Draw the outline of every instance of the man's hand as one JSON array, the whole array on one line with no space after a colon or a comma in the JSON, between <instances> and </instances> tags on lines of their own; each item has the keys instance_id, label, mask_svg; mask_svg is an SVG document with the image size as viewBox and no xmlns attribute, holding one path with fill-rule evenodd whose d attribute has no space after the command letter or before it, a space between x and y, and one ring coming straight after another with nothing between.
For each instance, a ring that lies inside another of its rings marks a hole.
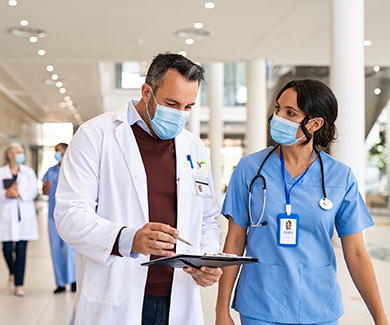
<instances>
[{"instance_id":1,"label":"man's hand","mask_svg":"<svg viewBox=\"0 0 390 325\"><path fill-rule=\"evenodd\" d=\"M18 192L18 186L16 182L15 182L7 189L6 190L6 197L9 198L19 198L20 196Z\"/></svg>"},{"instance_id":2,"label":"man's hand","mask_svg":"<svg viewBox=\"0 0 390 325\"><path fill-rule=\"evenodd\" d=\"M219 268L201 267L200 269L189 267L183 269L186 273L190 274L198 285L202 287L206 287L210 286L219 281L219 277L220 278L222 274L222 270L223 269Z\"/></svg>"},{"instance_id":3,"label":"man's hand","mask_svg":"<svg viewBox=\"0 0 390 325\"><path fill-rule=\"evenodd\" d=\"M171 235L178 235L180 231L166 224L158 223L151 223L146 224L141 228L137 231L134 237L132 249L131 253L140 253L144 255L148 255L151 254L159 256L171 256L176 255L172 250L177 240Z\"/></svg>"},{"instance_id":4,"label":"man's hand","mask_svg":"<svg viewBox=\"0 0 390 325\"><path fill-rule=\"evenodd\" d=\"M47 181L45 182L44 183L42 189L43 194L45 195L49 195L49 191L52 185L52 181Z\"/></svg>"}]
</instances>

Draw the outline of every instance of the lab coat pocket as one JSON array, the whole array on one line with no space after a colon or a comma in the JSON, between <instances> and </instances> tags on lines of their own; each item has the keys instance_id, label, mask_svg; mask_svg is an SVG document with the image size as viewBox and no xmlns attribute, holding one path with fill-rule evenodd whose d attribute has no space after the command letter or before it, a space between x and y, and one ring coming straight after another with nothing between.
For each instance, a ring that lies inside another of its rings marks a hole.
<instances>
[{"instance_id":1,"label":"lab coat pocket","mask_svg":"<svg viewBox=\"0 0 390 325\"><path fill-rule=\"evenodd\" d=\"M85 268L84 283L82 287L82 292L88 301L98 303L113 305L120 305L130 294L129 282L130 266L127 258L118 258L109 266L104 266L90 259L87 259Z\"/></svg>"},{"instance_id":2,"label":"lab coat pocket","mask_svg":"<svg viewBox=\"0 0 390 325\"><path fill-rule=\"evenodd\" d=\"M335 294L334 289L334 283L335 279L334 272L331 265L317 268L300 268L300 320L304 322L307 318L314 322L319 321L324 322L328 319L332 319L332 315L334 310L334 298Z\"/></svg>"}]
</instances>

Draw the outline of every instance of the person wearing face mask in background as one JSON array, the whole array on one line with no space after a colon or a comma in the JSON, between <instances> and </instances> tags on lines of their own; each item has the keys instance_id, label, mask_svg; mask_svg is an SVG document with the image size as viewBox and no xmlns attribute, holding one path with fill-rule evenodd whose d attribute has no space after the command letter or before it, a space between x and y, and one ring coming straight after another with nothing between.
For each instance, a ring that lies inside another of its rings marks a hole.
<instances>
[{"instance_id":1,"label":"person wearing face mask in background","mask_svg":"<svg viewBox=\"0 0 390 325\"><path fill-rule=\"evenodd\" d=\"M270 119L271 135L277 145L242 158L232 175L221 213L229 220L229 228L224 249L225 253L242 255L246 247L247 255L258 258L259 263L252 265L244 265L239 276L232 307L239 312L242 325L301 324L336 325L344 313L341 292L336 273L336 260L331 240L335 227L340 238L345 260L350 274L376 324L388 325L384 311L370 258L363 240L362 231L373 225L373 221L359 192L357 181L350 168L320 150L334 141L336 132L335 122L338 111L337 101L330 89L319 80L293 80L286 84L276 97L276 111ZM233 321L230 315L230 298L239 267L224 268L219 284L219 290L216 308L216 325L232 325ZM291 223L290 229L286 230L286 223Z\"/></svg>"},{"instance_id":2,"label":"person wearing face mask in background","mask_svg":"<svg viewBox=\"0 0 390 325\"><path fill-rule=\"evenodd\" d=\"M81 125L69 146L62 163L56 197L55 219L60 236L77 251L77 286L75 324L91 325L108 324L175 324L200 325L204 323L201 303L199 286L206 287L218 281L222 272L220 268L195 268L177 269L141 266L141 263L160 257L182 253L197 254L220 252L221 234L220 225L217 219L220 213L219 206L214 193L208 152L200 139L183 128L195 103L200 82L203 78L203 68L181 55L167 53L157 55L152 61L142 88L140 101L131 101L118 110L101 115ZM174 238L179 235L190 242L192 246ZM202 182L203 192L197 191L197 182Z\"/></svg>"},{"instance_id":3,"label":"person wearing face mask in background","mask_svg":"<svg viewBox=\"0 0 390 325\"><path fill-rule=\"evenodd\" d=\"M10 143L5 150L6 165L0 168L0 241L3 242L3 253L10 273L8 283L10 289L14 288L14 294L18 296L24 296L25 292L23 287L26 257L27 242L31 240L38 240L38 228L36 211L34 201L38 194L37 179L33 169L23 164L25 160L24 150L20 143Z\"/></svg>"},{"instance_id":4,"label":"person wearing face mask in background","mask_svg":"<svg viewBox=\"0 0 390 325\"><path fill-rule=\"evenodd\" d=\"M76 259L76 250L64 242L58 234L53 215L55 206L55 195L57 187L61 162L68 146L66 143L60 143L55 146L55 158L58 162L58 164L49 168L42 179L43 185L42 190L43 194L49 196L48 227L52 258L57 288L54 291L55 294L65 292L65 286L69 283L71 286L71 291L76 293L76 271L75 267Z\"/></svg>"}]
</instances>

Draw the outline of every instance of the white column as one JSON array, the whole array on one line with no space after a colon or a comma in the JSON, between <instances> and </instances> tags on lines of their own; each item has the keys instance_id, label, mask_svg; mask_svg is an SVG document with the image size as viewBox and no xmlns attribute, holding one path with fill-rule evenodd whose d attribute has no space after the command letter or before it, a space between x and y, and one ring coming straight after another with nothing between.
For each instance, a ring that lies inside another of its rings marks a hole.
<instances>
[{"instance_id":1,"label":"white column","mask_svg":"<svg viewBox=\"0 0 390 325\"><path fill-rule=\"evenodd\" d=\"M186 125L187 129L194 134L199 137L200 135L200 126L201 122L200 115L200 106L201 108L200 101L200 86L198 92L198 93L195 104L192 108L190 115L190 117Z\"/></svg>"},{"instance_id":2,"label":"white column","mask_svg":"<svg viewBox=\"0 0 390 325\"><path fill-rule=\"evenodd\" d=\"M386 169L387 174L388 186L387 184L388 191L389 193L390 185L390 101L388 101L387 106L387 114L386 133L385 132L386 139L387 159L387 171ZM388 200L388 206L390 209L390 194L387 195L389 195Z\"/></svg>"},{"instance_id":3,"label":"white column","mask_svg":"<svg viewBox=\"0 0 390 325\"><path fill-rule=\"evenodd\" d=\"M222 191L221 185L222 167L222 160L221 151L223 144L223 126L222 113L223 101L224 79L224 67L223 63L218 62L209 64L209 85L208 89L210 117L208 127L208 137L210 141L212 171L214 182L214 186L219 203L221 203Z\"/></svg>"},{"instance_id":4,"label":"white column","mask_svg":"<svg viewBox=\"0 0 390 325\"><path fill-rule=\"evenodd\" d=\"M266 147L267 143L267 95L266 72L266 59L257 59L259 60L247 61L247 89L248 97L246 106L247 108L246 136L247 144L247 154L249 154L260 150Z\"/></svg>"},{"instance_id":5,"label":"white column","mask_svg":"<svg viewBox=\"0 0 390 325\"><path fill-rule=\"evenodd\" d=\"M338 101L338 117L337 121L338 135L338 141L332 147L332 155L337 159L345 163L351 167L358 181L360 191L365 198L365 169L366 165L365 134L365 85L364 62L364 0L332 0L332 45L331 60L330 81L331 87L335 94Z\"/></svg>"}]
</instances>

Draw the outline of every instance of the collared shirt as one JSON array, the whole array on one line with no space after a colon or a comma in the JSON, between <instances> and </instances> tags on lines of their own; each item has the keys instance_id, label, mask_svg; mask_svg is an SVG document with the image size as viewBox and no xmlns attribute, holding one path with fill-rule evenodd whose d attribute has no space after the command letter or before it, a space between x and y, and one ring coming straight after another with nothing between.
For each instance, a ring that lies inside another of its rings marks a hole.
<instances>
[{"instance_id":1,"label":"collared shirt","mask_svg":"<svg viewBox=\"0 0 390 325\"><path fill-rule=\"evenodd\" d=\"M139 102L140 101L132 100L133 101L129 102L129 105L132 104L134 108L135 109L130 109L130 107L129 106L128 113L128 122L130 125L130 126L136 123L137 124L145 131L152 136L152 135L148 127L142 118L139 114L135 107Z\"/></svg>"}]
</instances>

